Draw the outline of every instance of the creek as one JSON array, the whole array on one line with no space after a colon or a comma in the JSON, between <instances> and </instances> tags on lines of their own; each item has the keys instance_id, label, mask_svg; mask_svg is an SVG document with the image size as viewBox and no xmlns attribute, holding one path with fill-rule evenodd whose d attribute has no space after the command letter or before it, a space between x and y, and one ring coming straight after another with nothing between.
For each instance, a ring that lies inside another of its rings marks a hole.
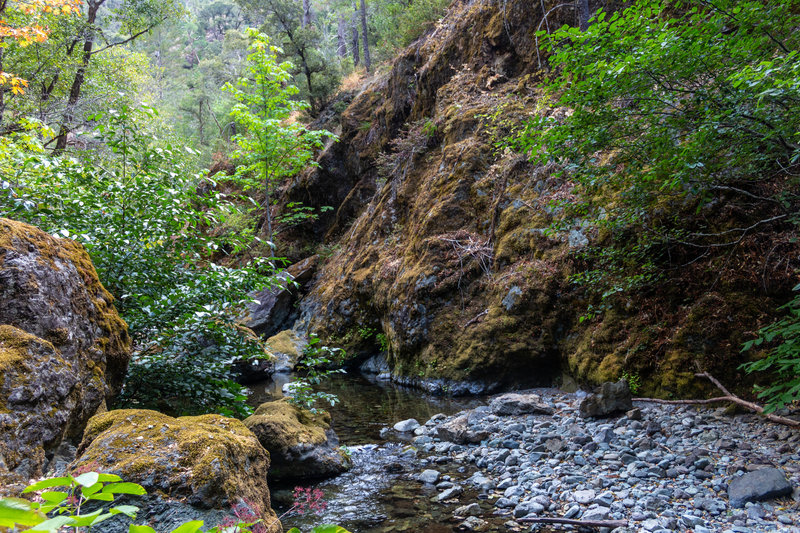
<instances>
[{"instance_id":1,"label":"creek","mask_svg":"<svg viewBox=\"0 0 800 533\"><path fill-rule=\"evenodd\" d=\"M383 533L407 531L423 531L433 533L451 533L456 523L451 520L454 505L443 504L436 501L437 490L418 481L416 477L423 469L432 467L427 457L409 445L412 434L402 435L390 430L381 437L381 430L405 419L414 418L423 424L437 413L451 414L486 403L482 398L457 398L437 397L390 383L368 379L356 372L331 376L320 389L338 396L340 401L330 409L334 428L342 445L348 447L354 467L342 475L310 485L323 491L326 507L322 513L288 516L283 520L284 530L297 526L304 532L321 523L339 524L354 533ZM250 402L255 405L281 397L281 387L291 376L281 376L277 380L251 385ZM291 506L291 488L270 485L275 509L279 516ZM448 465L437 464L436 468L442 470L454 480L469 476L473 472L461 466L448 473Z\"/></svg>"}]
</instances>

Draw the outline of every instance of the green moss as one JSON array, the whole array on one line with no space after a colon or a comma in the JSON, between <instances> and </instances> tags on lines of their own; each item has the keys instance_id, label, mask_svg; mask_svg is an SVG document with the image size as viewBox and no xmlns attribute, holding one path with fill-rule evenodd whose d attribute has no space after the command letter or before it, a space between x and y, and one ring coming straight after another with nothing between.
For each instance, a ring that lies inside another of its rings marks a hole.
<instances>
[{"instance_id":1,"label":"green moss","mask_svg":"<svg viewBox=\"0 0 800 533\"><path fill-rule=\"evenodd\" d=\"M244 425L259 435L262 442L268 450L283 452L301 443L306 443L317 445L326 442L327 438L325 433L330 427L330 415L325 412L315 415L308 411L288 403L285 399L261 404L257 409L254 414L244 420Z\"/></svg>"}]
</instances>

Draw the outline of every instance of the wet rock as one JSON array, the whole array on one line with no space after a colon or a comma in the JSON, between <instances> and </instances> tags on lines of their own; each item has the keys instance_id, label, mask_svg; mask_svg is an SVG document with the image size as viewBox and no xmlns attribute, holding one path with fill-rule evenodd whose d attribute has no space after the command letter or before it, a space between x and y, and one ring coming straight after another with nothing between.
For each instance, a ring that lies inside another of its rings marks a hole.
<instances>
[{"instance_id":1,"label":"wet rock","mask_svg":"<svg viewBox=\"0 0 800 533\"><path fill-rule=\"evenodd\" d=\"M338 446L338 439L330 426L330 415L324 412L316 415L295 406L283 399L262 404L258 407L254 414L244 420L244 424L255 434L259 441L270 454L271 458L270 476L274 479L287 480L296 480L322 478L338 475L350 468L350 461L346 455Z\"/></svg>"},{"instance_id":2,"label":"wet rock","mask_svg":"<svg viewBox=\"0 0 800 533\"><path fill-rule=\"evenodd\" d=\"M0 493L15 490L17 484L43 475L47 456L52 455L65 439L79 439L88 420L120 391L130 356L130 341L126 326L112 305L113 298L100 283L88 254L81 245L71 240L52 237L32 226L0 218Z\"/></svg>"},{"instance_id":3,"label":"wet rock","mask_svg":"<svg viewBox=\"0 0 800 533\"><path fill-rule=\"evenodd\" d=\"M460 524L459 528L464 530L480 532L488 530L490 525L487 521L482 519L475 516L470 516L461 524Z\"/></svg>"},{"instance_id":4,"label":"wet rock","mask_svg":"<svg viewBox=\"0 0 800 533\"><path fill-rule=\"evenodd\" d=\"M475 426L470 426L470 414L465 414L440 424L433 429L433 435L442 440L452 442L458 444L476 444L487 438L491 434L486 429Z\"/></svg>"},{"instance_id":5,"label":"wet rock","mask_svg":"<svg viewBox=\"0 0 800 533\"><path fill-rule=\"evenodd\" d=\"M462 486L455 485L447 489L446 489L437 496L437 501L444 501L459 497L464 491Z\"/></svg>"},{"instance_id":6,"label":"wet rock","mask_svg":"<svg viewBox=\"0 0 800 533\"><path fill-rule=\"evenodd\" d=\"M491 402L489 407L492 413L496 415L512 415L533 414L552 415L554 411L552 408L542 402L540 396L533 394L523 394L509 393L494 398Z\"/></svg>"},{"instance_id":7,"label":"wet rock","mask_svg":"<svg viewBox=\"0 0 800 533\"><path fill-rule=\"evenodd\" d=\"M414 419L408 419L396 423L393 427L394 430L402 433L406 432L410 432L420 427L420 425L418 421Z\"/></svg>"},{"instance_id":8,"label":"wet rock","mask_svg":"<svg viewBox=\"0 0 800 533\"><path fill-rule=\"evenodd\" d=\"M598 393L587 396L581 403L579 407L580 416L585 418L592 417L605 417L618 413L625 412L632 409L632 398L628 384L625 380L621 380L615 383L607 382L602 384Z\"/></svg>"},{"instance_id":9,"label":"wet rock","mask_svg":"<svg viewBox=\"0 0 800 533\"><path fill-rule=\"evenodd\" d=\"M747 502L753 502L766 500L790 494L792 493L792 487L783 472L776 468L764 468L732 479L729 483L728 494L731 505L735 507L742 507Z\"/></svg>"},{"instance_id":10,"label":"wet rock","mask_svg":"<svg viewBox=\"0 0 800 533\"><path fill-rule=\"evenodd\" d=\"M476 503L471 503L471 504L459 507L454 511L454 516L465 517L474 516L478 516L481 514L481 510L480 506Z\"/></svg>"},{"instance_id":11,"label":"wet rock","mask_svg":"<svg viewBox=\"0 0 800 533\"><path fill-rule=\"evenodd\" d=\"M430 469L426 469L419 475L418 479L423 483L432 485L436 483L441 475L438 471Z\"/></svg>"},{"instance_id":12,"label":"wet rock","mask_svg":"<svg viewBox=\"0 0 800 533\"><path fill-rule=\"evenodd\" d=\"M277 519L271 507L267 478L269 456L252 433L240 421L216 415L174 418L154 411L142 410L117 410L98 415L90 420L83 440L78 449L78 458L72 465L73 469L96 470L120 475L124 480L141 484L151 495L138 519L167 510L170 506L165 502L181 502L198 510L214 509L228 511L245 500L267 519ZM280 530L276 524L270 529L275 533Z\"/></svg>"}]
</instances>

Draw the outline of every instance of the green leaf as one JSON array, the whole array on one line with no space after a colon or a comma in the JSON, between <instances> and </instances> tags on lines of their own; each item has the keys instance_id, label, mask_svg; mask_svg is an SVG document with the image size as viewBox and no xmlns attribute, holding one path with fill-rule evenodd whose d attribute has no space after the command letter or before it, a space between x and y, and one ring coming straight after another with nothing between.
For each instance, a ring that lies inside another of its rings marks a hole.
<instances>
[{"instance_id":1,"label":"green leaf","mask_svg":"<svg viewBox=\"0 0 800 533\"><path fill-rule=\"evenodd\" d=\"M351 533L343 527L337 525L331 524L323 524L318 526L317 526L312 529L312 533Z\"/></svg>"},{"instance_id":2,"label":"green leaf","mask_svg":"<svg viewBox=\"0 0 800 533\"><path fill-rule=\"evenodd\" d=\"M37 482L25 488L22 493L27 493L37 491L48 488L55 487L72 486L73 481L71 477L56 477Z\"/></svg>"},{"instance_id":3,"label":"green leaf","mask_svg":"<svg viewBox=\"0 0 800 533\"><path fill-rule=\"evenodd\" d=\"M122 482L120 483L112 483L107 485L103 488L102 492L106 493L117 494L146 495L146 490L139 484L128 482Z\"/></svg>"},{"instance_id":4,"label":"green leaf","mask_svg":"<svg viewBox=\"0 0 800 533\"><path fill-rule=\"evenodd\" d=\"M18 498L2 498L0 501L0 527L14 527L15 525L26 526L30 526L38 524L46 519L45 515L31 508L31 502Z\"/></svg>"},{"instance_id":5,"label":"green leaf","mask_svg":"<svg viewBox=\"0 0 800 533\"><path fill-rule=\"evenodd\" d=\"M111 514L124 514L131 518L135 518L139 510L139 507L132 505L119 505L110 509Z\"/></svg>"},{"instance_id":6,"label":"green leaf","mask_svg":"<svg viewBox=\"0 0 800 533\"><path fill-rule=\"evenodd\" d=\"M204 524L202 520L197 521L193 521L187 522L172 530L171 533L194 533L200 530L200 529Z\"/></svg>"},{"instance_id":7,"label":"green leaf","mask_svg":"<svg viewBox=\"0 0 800 533\"><path fill-rule=\"evenodd\" d=\"M99 479L99 473L95 472L87 472L74 478L75 482L84 487L91 487L97 483Z\"/></svg>"},{"instance_id":8,"label":"green leaf","mask_svg":"<svg viewBox=\"0 0 800 533\"><path fill-rule=\"evenodd\" d=\"M72 525L75 523L75 519L70 516L58 515L35 526L28 531L49 531L56 532L63 527L67 525Z\"/></svg>"},{"instance_id":9,"label":"green leaf","mask_svg":"<svg viewBox=\"0 0 800 533\"><path fill-rule=\"evenodd\" d=\"M110 502L114 501L114 494L99 492L101 493L92 494L86 497L87 500L105 501Z\"/></svg>"},{"instance_id":10,"label":"green leaf","mask_svg":"<svg viewBox=\"0 0 800 533\"><path fill-rule=\"evenodd\" d=\"M42 499L51 504L59 504L68 498L68 493L61 491L46 491L41 494Z\"/></svg>"}]
</instances>

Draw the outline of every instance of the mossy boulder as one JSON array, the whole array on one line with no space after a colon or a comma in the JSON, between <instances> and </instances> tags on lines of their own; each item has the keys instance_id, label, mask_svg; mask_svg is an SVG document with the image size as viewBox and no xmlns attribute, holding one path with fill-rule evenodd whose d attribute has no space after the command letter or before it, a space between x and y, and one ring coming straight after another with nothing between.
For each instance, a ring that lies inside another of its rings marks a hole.
<instances>
[{"instance_id":1,"label":"mossy boulder","mask_svg":"<svg viewBox=\"0 0 800 533\"><path fill-rule=\"evenodd\" d=\"M126 325L113 307L113 298L101 284L87 252L81 245L71 240L53 237L32 226L7 219L0 219L0 370L0 475L5 481L0 486L42 475L47 462L64 439L79 438L89 418L104 407L120 390L130 356L130 341Z\"/></svg>"},{"instance_id":2,"label":"mossy boulder","mask_svg":"<svg viewBox=\"0 0 800 533\"><path fill-rule=\"evenodd\" d=\"M335 476L349 469L350 463L348 458L338 446L338 439L331 427L331 419L328 413L313 414L307 410L296 407L285 400L262 403L253 415L244 420L244 424L255 434L261 443L270 453L272 460L270 471L272 478L284 480L295 480L321 478Z\"/></svg>"},{"instance_id":3,"label":"mossy boulder","mask_svg":"<svg viewBox=\"0 0 800 533\"><path fill-rule=\"evenodd\" d=\"M291 330L285 330L267 339L266 344L267 348L274 357L274 372L290 372L294 369L302 354L307 344L306 339Z\"/></svg>"},{"instance_id":4,"label":"mossy boulder","mask_svg":"<svg viewBox=\"0 0 800 533\"><path fill-rule=\"evenodd\" d=\"M244 501L269 520L274 519L267 482L270 457L253 434L241 421L217 415L207 415L175 418L150 410L115 410L92 417L87 426L73 469L93 470L119 474L124 480L141 484L152 495L157 495L164 500L177 500L202 510L211 509L227 510ZM277 521L271 531L278 533L281 527ZM147 508L141 518L147 518Z\"/></svg>"}]
</instances>

